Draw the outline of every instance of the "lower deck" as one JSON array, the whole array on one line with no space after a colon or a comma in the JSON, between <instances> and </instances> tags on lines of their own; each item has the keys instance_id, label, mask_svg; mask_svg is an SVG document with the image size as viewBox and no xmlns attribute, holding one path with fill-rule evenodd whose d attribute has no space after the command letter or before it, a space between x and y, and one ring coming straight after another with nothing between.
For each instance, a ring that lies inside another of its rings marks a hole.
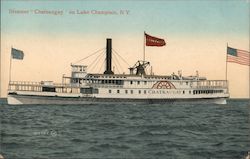
<instances>
[{"instance_id":1,"label":"lower deck","mask_svg":"<svg viewBox=\"0 0 250 159\"><path fill-rule=\"evenodd\" d=\"M177 103L187 103L185 102L203 104L209 103L222 104L226 104L226 101L227 97L207 98L185 98L187 99L181 98L157 98L159 99L149 98L144 99L142 98L107 98L85 97L76 96L74 97L58 96L45 96L29 95L11 94L11 92L8 96L8 104L14 105L29 104L40 104L38 105L45 104L62 105L66 105L71 104L69 105L90 104L110 104L114 103L119 104L156 104Z\"/></svg>"}]
</instances>

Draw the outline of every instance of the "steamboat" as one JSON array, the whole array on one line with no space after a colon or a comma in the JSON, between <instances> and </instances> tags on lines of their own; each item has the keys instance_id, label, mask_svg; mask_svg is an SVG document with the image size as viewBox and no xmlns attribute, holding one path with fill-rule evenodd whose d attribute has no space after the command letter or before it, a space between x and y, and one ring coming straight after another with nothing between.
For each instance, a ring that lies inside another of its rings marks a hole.
<instances>
[{"instance_id":1,"label":"steamboat","mask_svg":"<svg viewBox=\"0 0 250 159\"><path fill-rule=\"evenodd\" d=\"M204 77L200 77L198 72L193 76L182 76L181 72L169 75L161 75L147 74L145 70L149 65L150 63L144 60L138 60L134 66L129 68L129 73L116 74L112 69L112 39L107 39L106 50L106 57L105 61L106 65L104 73L92 73L88 72L88 65L71 64L71 76L63 76L62 83L59 84L52 81L30 82L18 81L10 81L8 89L8 104L12 105L31 104L81 104L90 104L131 103L142 104L147 103L152 104L157 103L182 102L207 103L226 104L226 99L229 98L228 85L227 80L209 80Z\"/></svg>"}]
</instances>

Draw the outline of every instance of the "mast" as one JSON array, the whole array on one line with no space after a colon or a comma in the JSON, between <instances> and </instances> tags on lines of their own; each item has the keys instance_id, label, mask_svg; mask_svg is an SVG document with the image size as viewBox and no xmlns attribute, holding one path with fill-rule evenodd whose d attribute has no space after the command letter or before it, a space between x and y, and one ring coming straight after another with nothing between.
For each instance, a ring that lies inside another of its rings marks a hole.
<instances>
[{"instance_id":1,"label":"mast","mask_svg":"<svg viewBox=\"0 0 250 159\"><path fill-rule=\"evenodd\" d=\"M11 75L12 61L12 52L10 54L10 60L9 73L9 84L11 81ZM12 50L12 46L11 49Z\"/></svg>"},{"instance_id":2,"label":"mast","mask_svg":"<svg viewBox=\"0 0 250 159\"><path fill-rule=\"evenodd\" d=\"M228 55L227 57L228 49L228 43L227 43L226 56L226 67L225 78L227 81L227 61L228 57L227 59Z\"/></svg>"},{"instance_id":3,"label":"mast","mask_svg":"<svg viewBox=\"0 0 250 159\"><path fill-rule=\"evenodd\" d=\"M145 61L145 40L146 42L145 38L145 34L146 34L144 30L144 34L143 37L144 35L143 44L143 61Z\"/></svg>"}]
</instances>

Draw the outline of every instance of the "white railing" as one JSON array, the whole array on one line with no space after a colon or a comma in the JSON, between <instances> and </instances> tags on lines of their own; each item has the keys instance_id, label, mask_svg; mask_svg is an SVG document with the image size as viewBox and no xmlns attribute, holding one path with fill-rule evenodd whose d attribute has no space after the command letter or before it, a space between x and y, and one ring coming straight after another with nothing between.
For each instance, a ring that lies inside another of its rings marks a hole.
<instances>
[{"instance_id":1,"label":"white railing","mask_svg":"<svg viewBox=\"0 0 250 159\"><path fill-rule=\"evenodd\" d=\"M105 88L123 88L123 86L122 85L118 85L104 84L96 84L90 83L92 84L85 84L88 86L92 87Z\"/></svg>"},{"instance_id":2,"label":"white railing","mask_svg":"<svg viewBox=\"0 0 250 159\"><path fill-rule=\"evenodd\" d=\"M9 85L41 85L41 82L25 81L10 81Z\"/></svg>"},{"instance_id":3,"label":"white railing","mask_svg":"<svg viewBox=\"0 0 250 159\"><path fill-rule=\"evenodd\" d=\"M228 88L228 81L226 80L203 80L205 81L201 81L193 82L192 88L206 89L211 88Z\"/></svg>"},{"instance_id":4,"label":"white railing","mask_svg":"<svg viewBox=\"0 0 250 159\"><path fill-rule=\"evenodd\" d=\"M45 87L54 87L56 90L56 92L72 92L68 90L71 90L80 89L80 87L84 87L85 86L90 87L107 88L123 88L123 86L121 85L112 85L102 84L86 83L82 84L76 83L63 83L65 84L57 83L52 83L49 85L44 84L44 82L40 82L24 81L11 81L9 84L9 91L36 91L41 92L44 86Z\"/></svg>"},{"instance_id":5,"label":"white railing","mask_svg":"<svg viewBox=\"0 0 250 159\"><path fill-rule=\"evenodd\" d=\"M56 90L56 92L71 92L77 89L79 89L79 85L78 87L70 84L52 83L51 85L47 85L42 82L23 81L12 81L8 83L10 84L9 85L8 90L11 91L34 91L41 92L44 86L45 87L54 87Z\"/></svg>"}]
</instances>

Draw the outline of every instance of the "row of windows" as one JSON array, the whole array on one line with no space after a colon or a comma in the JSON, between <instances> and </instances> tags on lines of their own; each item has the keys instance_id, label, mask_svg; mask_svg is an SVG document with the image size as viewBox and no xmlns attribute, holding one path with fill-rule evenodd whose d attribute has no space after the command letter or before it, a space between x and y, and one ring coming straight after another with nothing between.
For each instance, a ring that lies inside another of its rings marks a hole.
<instances>
[{"instance_id":1,"label":"row of windows","mask_svg":"<svg viewBox=\"0 0 250 159\"><path fill-rule=\"evenodd\" d=\"M141 81L137 81L137 85L140 85ZM147 81L142 82L144 83L145 86L147 83ZM133 83L133 81L130 81L131 86Z\"/></svg>"},{"instance_id":2,"label":"row of windows","mask_svg":"<svg viewBox=\"0 0 250 159\"><path fill-rule=\"evenodd\" d=\"M194 94L208 94L219 93L223 93L223 90L193 90L193 95ZM134 90L129 90L131 91L125 90L125 94L131 93L129 94L134 94ZM147 91L145 90L141 91L143 90L138 90L138 94L143 94L141 93L147 94ZM114 91L113 93L121 94L120 93L122 92L119 90L113 90ZM183 91L177 91L176 93L180 94L182 92L182 94L184 94L187 92L183 90ZM192 91L188 91L189 95L190 93L191 95ZM110 90L109 89L109 93L112 93L112 92L112 90ZM165 92L163 93L172 93L167 91ZM171 92L174 93L176 92Z\"/></svg>"},{"instance_id":3,"label":"row of windows","mask_svg":"<svg viewBox=\"0 0 250 159\"><path fill-rule=\"evenodd\" d=\"M144 77L147 79L168 79L168 80L172 78L170 77Z\"/></svg>"},{"instance_id":4,"label":"row of windows","mask_svg":"<svg viewBox=\"0 0 250 159\"><path fill-rule=\"evenodd\" d=\"M138 90L138 94L143 94L141 93L147 94L147 91L145 90L141 91L143 90ZM174 93L181 94L181 91L177 91L173 92L165 91L167 92L163 91L165 92L163 93L168 93L166 94L170 93ZM134 90L129 90L131 91L125 90L125 94L129 94L127 93L133 94L134 92ZM120 94L122 92L119 90L117 90L113 92L114 93ZM112 90L109 90L109 93L113 93L112 92ZM183 94L185 94L185 91L182 91ZM191 94L191 91L189 91L189 94Z\"/></svg>"},{"instance_id":5,"label":"row of windows","mask_svg":"<svg viewBox=\"0 0 250 159\"><path fill-rule=\"evenodd\" d=\"M86 79L82 80L84 79L72 79L72 83L81 83L79 84L85 83L89 83L104 84L110 84L123 85L124 83L124 81L122 80L102 80ZM130 84L133 85L134 83L138 83L136 84L139 85L142 83L145 85L147 85L147 81L136 81L138 82L134 81L130 81Z\"/></svg>"},{"instance_id":6,"label":"row of windows","mask_svg":"<svg viewBox=\"0 0 250 159\"><path fill-rule=\"evenodd\" d=\"M89 76L87 77L94 78L127 78L124 76Z\"/></svg>"},{"instance_id":7,"label":"row of windows","mask_svg":"<svg viewBox=\"0 0 250 159\"><path fill-rule=\"evenodd\" d=\"M141 81L137 81L137 85L140 85ZM147 85L147 81L143 81L144 85ZM133 83L133 81L130 81L131 86ZM189 82L185 82L186 84L187 86ZM182 85L182 82L179 84Z\"/></svg>"},{"instance_id":8,"label":"row of windows","mask_svg":"<svg viewBox=\"0 0 250 159\"><path fill-rule=\"evenodd\" d=\"M87 77L94 78L128 78L125 76L99 76L91 75ZM171 79L171 77L144 77L147 79Z\"/></svg>"},{"instance_id":9,"label":"row of windows","mask_svg":"<svg viewBox=\"0 0 250 159\"><path fill-rule=\"evenodd\" d=\"M80 89L80 93L85 94L98 94L99 92L99 90L95 88L89 87L91 88L82 88Z\"/></svg>"},{"instance_id":10,"label":"row of windows","mask_svg":"<svg viewBox=\"0 0 250 159\"><path fill-rule=\"evenodd\" d=\"M85 80L79 79L81 80L76 79L72 79L72 83L80 83L78 84L87 83L104 84L110 84L123 85L124 83L124 81L120 80L97 80L89 79Z\"/></svg>"},{"instance_id":11,"label":"row of windows","mask_svg":"<svg viewBox=\"0 0 250 159\"><path fill-rule=\"evenodd\" d=\"M107 80L91 79L71 79L71 82L74 83L80 83L80 84L85 83L89 83L104 84L113 84L122 85L124 84L124 80ZM136 84L138 85L142 84L147 85L147 81L130 81L130 85ZM186 84L187 86L189 82L185 82ZM155 81L150 81L153 82L157 82ZM182 85L182 81L180 84Z\"/></svg>"},{"instance_id":12,"label":"row of windows","mask_svg":"<svg viewBox=\"0 0 250 159\"><path fill-rule=\"evenodd\" d=\"M210 94L219 93L223 93L223 90L195 90L194 89L193 94Z\"/></svg>"},{"instance_id":13,"label":"row of windows","mask_svg":"<svg viewBox=\"0 0 250 159\"><path fill-rule=\"evenodd\" d=\"M125 90L125 94L131 93L129 94L134 94L134 90L129 90L131 91ZM138 90L138 94L143 94L141 93L147 94L147 91L145 90L141 91L143 90ZM116 90L116 92L113 92L119 94L121 93L120 90ZM109 90L109 93L112 93L112 90Z\"/></svg>"}]
</instances>

